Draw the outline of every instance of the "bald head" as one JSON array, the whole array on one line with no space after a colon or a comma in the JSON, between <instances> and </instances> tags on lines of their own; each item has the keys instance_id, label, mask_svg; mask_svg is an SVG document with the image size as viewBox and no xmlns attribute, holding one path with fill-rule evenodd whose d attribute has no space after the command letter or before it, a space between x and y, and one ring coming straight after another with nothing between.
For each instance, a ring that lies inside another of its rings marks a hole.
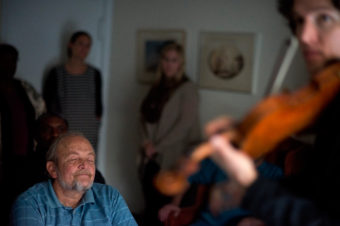
<instances>
[{"instance_id":1,"label":"bald head","mask_svg":"<svg viewBox=\"0 0 340 226\"><path fill-rule=\"evenodd\" d=\"M66 149L66 152L73 145L74 147L74 144L78 144L80 142L86 144L87 148L92 150L94 154L94 152L93 148L91 144L88 140L82 133L76 132L67 132L67 133L60 135L53 143L50 147L47 153L46 158L47 161L51 161L57 163L58 157L58 153L61 151Z\"/></svg>"},{"instance_id":2,"label":"bald head","mask_svg":"<svg viewBox=\"0 0 340 226\"><path fill-rule=\"evenodd\" d=\"M91 144L82 134L71 132L62 135L56 139L50 148L47 154L47 162L46 167L49 174L54 179L54 187L66 191L73 191L84 192L92 186L95 174L95 153Z\"/></svg>"}]
</instances>

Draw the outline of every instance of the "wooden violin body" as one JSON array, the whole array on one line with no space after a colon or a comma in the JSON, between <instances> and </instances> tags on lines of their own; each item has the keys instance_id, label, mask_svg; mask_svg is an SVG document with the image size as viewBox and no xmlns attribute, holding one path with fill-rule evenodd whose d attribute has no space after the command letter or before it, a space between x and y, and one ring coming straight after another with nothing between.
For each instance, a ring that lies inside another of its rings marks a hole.
<instances>
[{"instance_id":1,"label":"wooden violin body","mask_svg":"<svg viewBox=\"0 0 340 226\"><path fill-rule=\"evenodd\" d=\"M322 111L338 93L340 89L340 63L336 63L329 66L313 78L309 84L291 93L286 93L270 96L260 102L251 110L234 130L226 132L226 136L230 137L230 133L233 133L233 142L242 150L253 158L256 159L266 154L275 148L275 146L289 136L298 132L305 128L316 120L319 115ZM183 187L186 182L186 178L192 171L185 171L185 166L175 172L161 172L157 177L155 181L155 185L163 194L172 195L178 193L182 184ZM194 150L190 157L191 161L197 163L211 154L213 150L209 143L204 143ZM177 186L171 187L176 182Z\"/></svg>"},{"instance_id":2,"label":"wooden violin body","mask_svg":"<svg viewBox=\"0 0 340 226\"><path fill-rule=\"evenodd\" d=\"M328 67L319 74L314 77L308 85L292 93L286 93L269 97L261 102L247 115L238 128L241 138L241 149L254 158L257 158L274 149L277 144L289 136L300 131L312 123L318 117L321 112L330 102L336 96L340 89L340 62Z\"/></svg>"}]
</instances>

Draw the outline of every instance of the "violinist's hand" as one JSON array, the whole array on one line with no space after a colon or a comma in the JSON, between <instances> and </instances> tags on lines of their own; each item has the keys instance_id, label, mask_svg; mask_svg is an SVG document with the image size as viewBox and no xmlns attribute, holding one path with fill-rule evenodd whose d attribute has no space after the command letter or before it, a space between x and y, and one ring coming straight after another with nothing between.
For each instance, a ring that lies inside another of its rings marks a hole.
<instances>
[{"instance_id":1,"label":"violinist's hand","mask_svg":"<svg viewBox=\"0 0 340 226\"><path fill-rule=\"evenodd\" d=\"M174 212L174 216L177 217L180 212L181 209L176 205L172 204L168 204L164 206L159 210L158 215L158 217L161 222L165 222L169 216L171 212Z\"/></svg>"},{"instance_id":2,"label":"violinist's hand","mask_svg":"<svg viewBox=\"0 0 340 226\"><path fill-rule=\"evenodd\" d=\"M217 118L208 123L205 127L205 131L204 131L207 136L210 137L215 134L217 134L221 132L224 132L231 129L233 127L234 123L234 121L231 117L227 116L221 116Z\"/></svg>"},{"instance_id":3,"label":"violinist's hand","mask_svg":"<svg viewBox=\"0 0 340 226\"><path fill-rule=\"evenodd\" d=\"M245 188L248 187L257 179L258 175L254 162L250 157L241 151L234 148L231 144L229 140L224 136L218 135L214 135L210 140L211 145L213 146L215 150L212 155L212 157L217 164L227 173L229 177L233 179Z\"/></svg>"}]
</instances>

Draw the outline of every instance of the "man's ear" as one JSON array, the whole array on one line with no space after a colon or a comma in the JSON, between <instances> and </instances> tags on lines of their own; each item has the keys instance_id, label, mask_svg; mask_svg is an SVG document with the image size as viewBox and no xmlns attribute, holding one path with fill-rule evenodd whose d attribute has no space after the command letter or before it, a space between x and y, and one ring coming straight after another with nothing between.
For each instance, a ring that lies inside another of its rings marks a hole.
<instances>
[{"instance_id":1,"label":"man's ear","mask_svg":"<svg viewBox=\"0 0 340 226\"><path fill-rule=\"evenodd\" d=\"M56 177L57 179L56 165L55 163L51 161L47 161L46 166L46 168L51 178L55 179Z\"/></svg>"}]
</instances>

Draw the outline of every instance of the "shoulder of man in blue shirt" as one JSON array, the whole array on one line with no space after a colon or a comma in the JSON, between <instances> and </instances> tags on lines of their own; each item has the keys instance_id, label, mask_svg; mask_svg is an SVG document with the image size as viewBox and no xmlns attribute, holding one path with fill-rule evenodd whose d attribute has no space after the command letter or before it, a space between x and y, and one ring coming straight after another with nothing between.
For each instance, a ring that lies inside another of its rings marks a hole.
<instances>
[{"instance_id":1,"label":"shoulder of man in blue shirt","mask_svg":"<svg viewBox=\"0 0 340 226\"><path fill-rule=\"evenodd\" d=\"M114 188L108 185L94 183L92 187L84 195L79 204L76 208L66 207L60 203L53 189L51 180L45 182L39 183L33 186L19 196L13 206L12 210L11 221L13 225L45 225L46 223L65 224L69 224L67 214L71 213L76 215L70 218L70 219L79 217L78 221L84 225L93 223L94 220L99 223L110 220L113 225L137 225L125 201L119 192ZM78 210L82 214L76 214Z\"/></svg>"}]
</instances>

